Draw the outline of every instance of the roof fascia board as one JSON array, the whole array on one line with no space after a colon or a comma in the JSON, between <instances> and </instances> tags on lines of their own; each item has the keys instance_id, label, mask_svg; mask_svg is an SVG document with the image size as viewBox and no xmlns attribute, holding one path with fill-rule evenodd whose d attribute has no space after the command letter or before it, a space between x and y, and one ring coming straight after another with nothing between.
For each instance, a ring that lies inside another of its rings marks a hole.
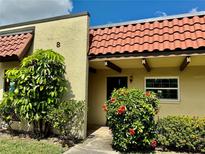
<instances>
[{"instance_id":1,"label":"roof fascia board","mask_svg":"<svg viewBox=\"0 0 205 154\"><path fill-rule=\"evenodd\" d=\"M154 58L171 57L178 57L183 56L181 57L188 56L194 56L205 55L205 50L198 50L196 51L192 50L189 50L185 51L179 51L171 52L155 53L157 52L153 53L138 53L132 54L134 53L128 54L130 53L116 54L105 55L91 56L89 54L88 59L89 57L89 61L100 61L114 59L118 60L121 59L133 59L150 58Z\"/></svg>"}]
</instances>

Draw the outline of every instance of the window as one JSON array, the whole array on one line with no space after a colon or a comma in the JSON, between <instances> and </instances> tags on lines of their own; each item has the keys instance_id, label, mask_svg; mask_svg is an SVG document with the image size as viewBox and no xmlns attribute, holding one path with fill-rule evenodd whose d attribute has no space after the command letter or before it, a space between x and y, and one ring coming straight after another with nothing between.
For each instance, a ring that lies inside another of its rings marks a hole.
<instances>
[{"instance_id":1,"label":"window","mask_svg":"<svg viewBox=\"0 0 205 154\"><path fill-rule=\"evenodd\" d=\"M145 79L145 90L148 91L152 91L156 93L158 98L164 100L179 100L179 91L178 78L176 77L150 77Z\"/></svg>"}]
</instances>

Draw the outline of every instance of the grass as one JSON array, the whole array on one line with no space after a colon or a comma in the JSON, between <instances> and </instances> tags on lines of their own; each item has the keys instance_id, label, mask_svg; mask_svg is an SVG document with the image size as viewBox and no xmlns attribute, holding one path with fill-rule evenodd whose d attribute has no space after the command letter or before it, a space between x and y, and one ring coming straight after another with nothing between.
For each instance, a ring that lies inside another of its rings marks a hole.
<instances>
[{"instance_id":1,"label":"grass","mask_svg":"<svg viewBox=\"0 0 205 154\"><path fill-rule=\"evenodd\" d=\"M47 142L49 141L43 140L45 141L40 141L29 139L20 138L4 137L0 137L0 154L60 154L64 152L63 148L59 145L52 143Z\"/></svg>"}]
</instances>

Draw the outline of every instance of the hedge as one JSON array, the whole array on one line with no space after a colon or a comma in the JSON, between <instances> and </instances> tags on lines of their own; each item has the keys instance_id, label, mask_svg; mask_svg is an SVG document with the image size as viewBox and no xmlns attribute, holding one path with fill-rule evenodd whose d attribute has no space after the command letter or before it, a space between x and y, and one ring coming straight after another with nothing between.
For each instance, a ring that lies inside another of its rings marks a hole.
<instances>
[{"instance_id":1,"label":"hedge","mask_svg":"<svg viewBox=\"0 0 205 154\"><path fill-rule=\"evenodd\" d=\"M184 116L169 116L159 120L157 125L158 137L158 142L159 146L160 146L167 149L179 151L194 152L200 152L205 153L205 118L201 118Z\"/></svg>"}]
</instances>

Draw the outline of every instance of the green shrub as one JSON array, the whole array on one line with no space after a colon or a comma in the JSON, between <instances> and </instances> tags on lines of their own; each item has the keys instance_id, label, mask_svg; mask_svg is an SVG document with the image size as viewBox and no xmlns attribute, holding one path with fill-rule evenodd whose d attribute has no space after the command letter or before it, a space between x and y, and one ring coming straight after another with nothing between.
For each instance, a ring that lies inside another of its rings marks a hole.
<instances>
[{"instance_id":1,"label":"green shrub","mask_svg":"<svg viewBox=\"0 0 205 154\"><path fill-rule=\"evenodd\" d=\"M156 143L155 138L156 138L154 117L158 109L158 102L159 102L154 93L148 92L144 93L143 91L135 89L130 89L122 88L117 90L114 90L112 94L111 99L106 102L103 107L104 110L107 111L107 121L108 125L112 132L113 136L113 146L116 150L123 151L128 151L136 149L140 150L145 149L156 148Z\"/></svg>"},{"instance_id":2,"label":"green shrub","mask_svg":"<svg viewBox=\"0 0 205 154\"><path fill-rule=\"evenodd\" d=\"M15 114L14 111L14 106L12 102L13 102L13 97L12 93L7 92L6 91L3 95L4 98L0 104L0 114L1 120L3 120L10 130L11 128L11 126L14 114Z\"/></svg>"},{"instance_id":3,"label":"green shrub","mask_svg":"<svg viewBox=\"0 0 205 154\"><path fill-rule=\"evenodd\" d=\"M82 128L84 121L85 107L85 103L84 101L68 100L70 101L65 101L60 104L58 108L53 109L49 115L48 119L50 119L53 125L53 127L57 129L62 136L66 139L78 139L80 138L79 133L80 130L82 130Z\"/></svg>"},{"instance_id":4,"label":"green shrub","mask_svg":"<svg viewBox=\"0 0 205 154\"><path fill-rule=\"evenodd\" d=\"M169 116L159 120L157 125L158 135L158 139L159 145L163 147L168 149L180 151L197 152L205 152L205 118L199 118L184 116Z\"/></svg>"},{"instance_id":5,"label":"green shrub","mask_svg":"<svg viewBox=\"0 0 205 154\"><path fill-rule=\"evenodd\" d=\"M19 68L10 69L6 73L6 78L10 80L13 85L11 89L8 93L4 93L4 96L2 102L0 102L0 118L9 125L12 123L13 118L18 116L19 119L33 124L33 131L37 137L46 137L50 134L50 130L52 127L57 128L61 135L69 137L70 136L77 137L82 126L85 108L85 103L82 101L69 100L64 102L62 102L64 94L67 90L68 84L67 80L65 78L65 73L64 57L52 50L37 50L31 55L23 59Z\"/></svg>"},{"instance_id":6,"label":"green shrub","mask_svg":"<svg viewBox=\"0 0 205 154\"><path fill-rule=\"evenodd\" d=\"M47 136L49 132L50 125L50 121L48 121L46 117L50 110L56 109L61 101L61 99L67 88L65 77L64 78L65 72L64 57L57 53L52 50L37 50L31 55L23 59L19 68L15 68L7 71L6 74L6 78L10 80L11 82L15 83L14 90L9 92L9 95L4 95L3 100L0 106L0 110L6 106L12 105L16 114L19 115L20 119L25 120L33 124L34 132L36 134L40 134L40 136Z\"/></svg>"}]
</instances>

